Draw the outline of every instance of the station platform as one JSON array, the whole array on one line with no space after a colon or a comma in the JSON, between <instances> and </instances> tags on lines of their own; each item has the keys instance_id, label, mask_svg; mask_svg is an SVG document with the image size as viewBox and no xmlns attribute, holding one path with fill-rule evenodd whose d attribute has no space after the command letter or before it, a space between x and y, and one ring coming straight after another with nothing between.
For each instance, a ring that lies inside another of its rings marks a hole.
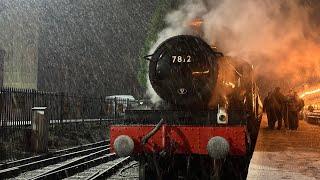
<instances>
[{"instance_id":1,"label":"station platform","mask_svg":"<svg viewBox=\"0 0 320 180\"><path fill-rule=\"evenodd\" d=\"M269 180L286 179L313 180L320 179L320 126L310 124L302 120L299 123L299 127L297 131L291 130L286 130L283 128L280 130L271 130L267 128L267 120L265 115L262 120L256 146L250 164L247 177L248 180Z\"/></svg>"}]
</instances>

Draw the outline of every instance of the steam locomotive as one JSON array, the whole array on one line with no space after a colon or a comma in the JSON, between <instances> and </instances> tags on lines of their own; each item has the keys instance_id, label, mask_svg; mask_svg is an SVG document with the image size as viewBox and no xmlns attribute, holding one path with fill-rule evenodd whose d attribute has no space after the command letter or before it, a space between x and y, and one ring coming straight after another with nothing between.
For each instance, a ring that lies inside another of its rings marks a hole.
<instances>
[{"instance_id":1,"label":"steam locomotive","mask_svg":"<svg viewBox=\"0 0 320 180\"><path fill-rule=\"evenodd\" d=\"M254 147L260 125L261 113L261 102L259 98L258 89L254 81L253 72L253 67L246 62L241 60L225 56L209 45L199 37L188 35L179 35L168 39L158 46L153 54L145 57L149 62L149 77L151 85L157 94L163 99L163 103L156 108L147 110L127 110L125 114L126 118L112 125L110 131L110 138L112 146L112 150L120 156L130 156L139 161L139 179L210 179L220 177L229 177L231 173L234 179L245 179L247 169Z\"/></svg>"}]
</instances>

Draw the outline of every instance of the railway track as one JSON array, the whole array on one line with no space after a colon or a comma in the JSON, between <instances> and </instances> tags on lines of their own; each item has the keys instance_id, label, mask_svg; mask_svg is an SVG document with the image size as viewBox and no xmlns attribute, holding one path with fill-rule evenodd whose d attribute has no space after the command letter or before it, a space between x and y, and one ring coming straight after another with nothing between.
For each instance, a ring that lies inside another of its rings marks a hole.
<instances>
[{"instance_id":1,"label":"railway track","mask_svg":"<svg viewBox=\"0 0 320 180\"><path fill-rule=\"evenodd\" d=\"M132 163L130 157L120 158L114 153L110 153L110 141L102 141L95 143L61 150L42 155L5 163L0 166L0 179L27 179L31 180L50 179L65 179L63 178L72 179L103 179L112 176L121 168L127 165L128 163Z\"/></svg>"}]
</instances>

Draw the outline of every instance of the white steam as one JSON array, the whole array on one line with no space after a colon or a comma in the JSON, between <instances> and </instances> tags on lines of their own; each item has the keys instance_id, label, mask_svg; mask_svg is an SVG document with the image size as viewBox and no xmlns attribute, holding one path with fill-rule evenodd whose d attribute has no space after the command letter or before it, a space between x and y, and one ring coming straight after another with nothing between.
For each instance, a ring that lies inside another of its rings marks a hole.
<instances>
[{"instance_id":1,"label":"white steam","mask_svg":"<svg viewBox=\"0 0 320 180\"><path fill-rule=\"evenodd\" d=\"M227 55L241 57L249 61L254 64L259 75L274 81L285 79L290 86L297 86L309 81L319 81L320 77L320 41L319 28L310 17L314 9L310 6L304 6L306 1L300 0L207 0L201 1L191 0L187 0L179 9L169 13L165 18L168 27L159 33L157 41L151 49L149 54L152 54L157 46L166 39L173 36L181 34L190 34L192 30L189 23L195 18L199 18L203 19L203 38L210 44L216 45L220 51ZM148 88L148 92L154 103L159 99L149 83Z\"/></svg>"},{"instance_id":2,"label":"white steam","mask_svg":"<svg viewBox=\"0 0 320 180\"><path fill-rule=\"evenodd\" d=\"M190 22L200 14L204 13L206 9L205 10L205 6L201 3L191 2L191 1L183 5L177 10L172 12L167 15L165 21L168 26L168 27L163 30L158 34L158 38L157 40L152 47L149 52L149 54L153 54L157 47L164 41L169 38L177 35L186 34L190 34L191 32L190 26ZM161 99L153 89L149 80L149 76L147 74L147 94L150 98L153 103L157 103L157 102L161 101Z\"/></svg>"}]
</instances>

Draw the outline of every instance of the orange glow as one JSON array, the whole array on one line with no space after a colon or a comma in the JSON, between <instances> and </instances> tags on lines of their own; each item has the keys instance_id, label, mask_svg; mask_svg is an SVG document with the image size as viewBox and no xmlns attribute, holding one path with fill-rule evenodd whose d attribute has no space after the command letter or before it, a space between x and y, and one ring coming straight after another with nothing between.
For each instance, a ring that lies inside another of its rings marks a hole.
<instances>
[{"instance_id":1,"label":"orange glow","mask_svg":"<svg viewBox=\"0 0 320 180\"><path fill-rule=\"evenodd\" d=\"M190 22L190 26L199 27L202 25L203 21L202 19L198 18L195 19Z\"/></svg>"},{"instance_id":2,"label":"orange glow","mask_svg":"<svg viewBox=\"0 0 320 180\"><path fill-rule=\"evenodd\" d=\"M231 82L228 82L224 81L223 83L227 86L233 88L235 88L235 84Z\"/></svg>"},{"instance_id":3,"label":"orange glow","mask_svg":"<svg viewBox=\"0 0 320 180\"><path fill-rule=\"evenodd\" d=\"M299 97L302 98L308 95L317 94L315 93L320 93L320 88L318 89L312 90L304 92L302 94L301 93Z\"/></svg>"},{"instance_id":4,"label":"orange glow","mask_svg":"<svg viewBox=\"0 0 320 180\"><path fill-rule=\"evenodd\" d=\"M192 72L192 75L200 75L209 74L209 70L205 70L207 71L196 71Z\"/></svg>"},{"instance_id":5,"label":"orange glow","mask_svg":"<svg viewBox=\"0 0 320 180\"><path fill-rule=\"evenodd\" d=\"M218 48L214 45L211 45L212 50L213 49L217 49Z\"/></svg>"}]
</instances>

